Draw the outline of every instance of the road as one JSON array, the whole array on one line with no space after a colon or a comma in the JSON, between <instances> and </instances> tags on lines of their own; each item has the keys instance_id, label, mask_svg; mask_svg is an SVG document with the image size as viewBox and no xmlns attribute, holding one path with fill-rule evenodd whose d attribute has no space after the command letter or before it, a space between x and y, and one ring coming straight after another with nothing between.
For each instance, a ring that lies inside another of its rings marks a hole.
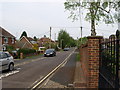
<instances>
[{"instance_id":1,"label":"road","mask_svg":"<svg viewBox=\"0 0 120 90\"><path fill-rule=\"evenodd\" d=\"M38 58L28 60L30 59L27 60L19 61L17 61L15 63L15 70L11 72L6 71L2 73L1 78L2 76L2 88L31 88L35 85L47 75L54 69L59 65L65 60L72 56L74 53L73 54L74 49L73 47L70 51L64 52L66 51L57 52L57 55L54 57L44 57L42 56Z\"/></svg>"},{"instance_id":2,"label":"road","mask_svg":"<svg viewBox=\"0 0 120 90\"><path fill-rule=\"evenodd\" d=\"M67 88L71 87L69 88L73 87L74 78L75 70L76 62L76 58L77 52L74 52L69 59L69 61L62 66L58 71L55 72L57 73L55 73L42 84L39 88Z\"/></svg>"}]
</instances>

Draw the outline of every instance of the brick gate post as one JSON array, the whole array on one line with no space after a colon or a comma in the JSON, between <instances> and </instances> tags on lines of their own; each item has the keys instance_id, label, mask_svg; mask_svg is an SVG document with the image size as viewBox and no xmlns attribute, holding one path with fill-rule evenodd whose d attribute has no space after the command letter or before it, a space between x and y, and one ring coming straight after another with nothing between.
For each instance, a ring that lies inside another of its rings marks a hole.
<instances>
[{"instance_id":1,"label":"brick gate post","mask_svg":"<svg viewBox=\"0 0 120 90\"><path fill-rule=\"evenodd\" d=\"M91 36L87 37L88 39L88 52L89 56L88 65L89 65L88 72L88 85L87 83L88 88L98 88L99 74L99 65L100 57L99 59L100 55L99 57L100 47L100 43L103 38L102 36Z\"/></svg>"}]
</instances>

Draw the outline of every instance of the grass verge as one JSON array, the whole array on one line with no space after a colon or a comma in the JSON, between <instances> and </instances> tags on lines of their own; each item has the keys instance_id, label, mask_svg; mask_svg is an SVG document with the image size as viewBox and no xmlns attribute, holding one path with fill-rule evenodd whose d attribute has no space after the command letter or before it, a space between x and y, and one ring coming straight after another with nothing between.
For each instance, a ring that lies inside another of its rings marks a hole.
<instances>
[{"instance_id":1,"label":"grass verge","mask_svg":"<svg viewBox=\"0 0 120 90\"><path fill-rule=\"evenodd\" d=\"M80 53L78 53L76 57L76 61L80 61Z\"/></svg>"}]
</instances>

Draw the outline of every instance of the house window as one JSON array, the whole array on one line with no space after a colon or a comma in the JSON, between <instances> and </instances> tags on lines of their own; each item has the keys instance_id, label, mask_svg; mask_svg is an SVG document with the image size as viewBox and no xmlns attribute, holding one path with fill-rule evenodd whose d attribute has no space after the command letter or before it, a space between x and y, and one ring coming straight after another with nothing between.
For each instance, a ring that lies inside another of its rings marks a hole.
<instances>
[{"instance_id":1,"label":"house window","mask_svg":"<svg viewBox=\"0 0 120 90\"><path fill-rule=\"evenodd\" d=\"M4 43L8 43L8 38L5 37L4 39Z\"/></svg>"},{"instance_id":2,"label":"house window","mask_svg":"<svg viewBox=\"0 0 120 90\"><path fill-rule=\"evenodd\" d=\"M14 44L14 38L12 38L12 44Z\"/></svg>"}]
</instances>

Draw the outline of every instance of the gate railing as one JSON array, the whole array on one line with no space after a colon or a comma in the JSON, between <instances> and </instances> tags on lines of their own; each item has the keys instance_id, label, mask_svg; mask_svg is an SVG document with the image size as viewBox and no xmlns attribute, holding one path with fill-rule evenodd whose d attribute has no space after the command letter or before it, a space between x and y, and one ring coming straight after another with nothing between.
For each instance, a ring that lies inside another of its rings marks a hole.
<instances>
[{"instance_id":1,"label":"gate railing","mask_svg":"<svg viewBox=\"0 0 120 90\"><path fill-rule=\"evenodd\" d=\"M119 88L119 78L120 62L120 31L117 30L116 35L112 35L108 38L110 39L107 39L100 44L100 73L99 77L100 75L99 82L99 87L102 88Z\"/></svg>"}]
</instances>

